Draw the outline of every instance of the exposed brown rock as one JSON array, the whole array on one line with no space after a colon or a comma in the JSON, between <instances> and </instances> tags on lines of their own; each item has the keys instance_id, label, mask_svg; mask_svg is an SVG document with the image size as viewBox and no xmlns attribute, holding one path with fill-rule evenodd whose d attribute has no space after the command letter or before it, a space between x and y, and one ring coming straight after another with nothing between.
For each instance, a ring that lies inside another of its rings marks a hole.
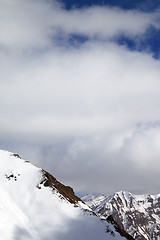
<instances>
[{"instance_id":1,"label":"exposed brown rock","mask_svg":"<svg viewBox=\"0 0 160 240\"><path fill-rule=\"evenodd\" d=\"M82 200L75 195L73 189L71 187L67 186L66 186L61 183L54 177L49 173L47 171L43 170L42 169L43 177L43 178L40 184L42 184L46 187L50 187L54 190L56 189L62 196L63 197L69 201L70 203L75 204L79 201L83 202L82 201Z\"/></svg>"},{"instance_id":2,"label":"exposed brown rock","mask_svg":"<svg viewBox=\"0 0 160 240\"><path fill-rule=\"evenodd\" d=\"M13 156L21 159L22 158L18 155L20 154L15 153L11 155Z\"/></svg>"}]
</instances>

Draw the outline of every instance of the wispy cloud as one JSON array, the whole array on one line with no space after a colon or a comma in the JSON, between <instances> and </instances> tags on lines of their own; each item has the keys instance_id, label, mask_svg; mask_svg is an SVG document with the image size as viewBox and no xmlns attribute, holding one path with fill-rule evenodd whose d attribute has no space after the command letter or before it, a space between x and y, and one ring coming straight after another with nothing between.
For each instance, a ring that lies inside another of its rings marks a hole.
<instances>
[{"instance_id":1,"label":"wispy cloud","mask_svg":"<svg viewBox=\"0 0 160 240\"><path fill-rule=\"evenodd\" d=\"M107 39L120 34L124 34L132 36L138 35L144 33L149 25L152 25L157 28L160 28L160 24L157 20L159 11L151 13L146 13L133 10L123 10L118 8L102 7L95 6L81 9L66 10L61 5L56 2L44 1L43 0L37 1L31 1L33 0L25 1L15 0L11 2L1 0L1 10L2 14L0 26L1 30L0 44L5 47L43 47L48 47L52 42L55 36L60 33L67 34L77 34L84 35L88 37L95 37L99 39Z\"/></svg>"}]
</instances>

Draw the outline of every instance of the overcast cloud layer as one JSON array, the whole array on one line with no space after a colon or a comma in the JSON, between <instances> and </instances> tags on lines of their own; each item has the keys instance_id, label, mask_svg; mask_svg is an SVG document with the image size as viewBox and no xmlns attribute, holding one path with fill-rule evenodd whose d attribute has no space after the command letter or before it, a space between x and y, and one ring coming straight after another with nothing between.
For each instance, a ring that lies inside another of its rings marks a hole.
<instances>
[{"instance_id":1,"label":"overcast cloud layer","mask_svg":"<svg viewBox=\"0 0 160 240\"><path fill-rule=\"evenodd\" d=\"M0 27L1 31L0 38L0 107L1 111L0 124L0 146L4 149L17 152L34 163L50 172L65 183L74 187L76 191L87 192L98 192L111 193L122 189L137 193L148 192L153 193L159 191L160 145L160 63L159 59L154 59L149 51L130 51L127 47L116 44L113 40L122 34L138 41L145 36L147 29L151 26L160 30L160 22L158 18L159 10L152 13L147 13L135 11L126 11L118 8L100 7L96 6L83 9L74 9L67 11L63 6L56 2L37 0L0 0ZM86 38L84 43L79 42L80 38L71 43L70 39L74 34Z\"/></svg>"}]
</instances>

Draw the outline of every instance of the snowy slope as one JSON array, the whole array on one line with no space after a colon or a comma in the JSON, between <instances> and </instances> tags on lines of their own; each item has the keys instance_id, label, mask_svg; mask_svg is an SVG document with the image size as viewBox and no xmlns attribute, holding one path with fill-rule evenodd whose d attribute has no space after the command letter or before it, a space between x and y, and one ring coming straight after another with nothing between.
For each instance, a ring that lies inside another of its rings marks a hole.
<instances>
[{"instance_id":1,"label":"snowy slope","mask_svg":"<svg viewBox=\"0 0 160 240\"><path fill-rule=\"evenodd\" d=\"M20 159L18 155L5 151L0 150L0 155L0 231L0 235L2 240L73 240L110 240L114 239L117 240L124 239L115 230L113 226L105 221L101 221L100 218L94 215L89 207L83 203L80 199L75 196L71 188L63 185L48 173L41 169L34 166L27 161Z\"/></svg>"},{"instance_id":2,"label":"snowy slope","mask_svg":"<svg viewBox=\"0 0 160 240\"><path fill-rule=\"evenodd\" d=\"M150 194L142 195L134 195L128 192L120 191L111 196L108 197L104 195L90 195L92 194L87 195L82 198L88 205L104 219L108 218L115 221L122 228L132 236L135 238L133 239L160 240L160 194L156 195L148 195Z\"/></svg>"}]
</instances>

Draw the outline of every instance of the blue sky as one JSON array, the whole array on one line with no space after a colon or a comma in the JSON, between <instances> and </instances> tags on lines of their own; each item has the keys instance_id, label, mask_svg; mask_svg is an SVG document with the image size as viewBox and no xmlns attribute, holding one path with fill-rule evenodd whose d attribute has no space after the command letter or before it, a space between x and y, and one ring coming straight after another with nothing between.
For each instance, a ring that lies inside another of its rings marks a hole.
<instances>
[{"instance_id":1,"label":"blue sky","mask_svg":"<svg viewBox=\"0 0 160 240\"><path fill-rule=\"evenodd\" d=\"M1 33L0 38L0 62L1 66L0 73L0 107L1 111L0 126L0 148L19 153L22 157L47 170L67 185L71 185L77 192L101 192L109 194L122 189L137 193L147 192L154 193L159 191L160 174L158 170L160 166L160 113L159 109L160 97L160 59L159 55L160 25L160 12L159 1L80 1L76 2L68 1L64 2L43 0L18 0L6 1L0 0L0 5L3 16L0 20Z\"/></svg>"},{"instance_id":2,"label":"blue sky","mask_svg":"<svg viewBox=\"0 0 160 240\"><path fill-rule=\"evenodd\" d=\"M74 8L83 8L93 6L101 6L103 7L108 6L113 7L117 7L121 8L125 10L139 10L143 12L152 12L157 10L160 6L160 1L154 0L142 1L132 0L130 1L126 0L122 1L114 0L107 0L101 1L97 0L91 1L71 1L73 0L65 1L61 0L61 1L64 5L64 7L68 10L70 10ZM125 36L121 35L114 39L118 44L127 46L128 48L132 50L145 51L150 51L153 55L154 58L159 58L160 54L160 30L157 29L152 26L148 26L148 28L146 31L145 35L142 39L138 39L128 38ZM83 36L75 35L77 36L71 36L70 40L72 44L74 41L78 41L81 43L88 40Z\"/></svg>"},{"instance_id":3,"label":"blue sky","mask_svg":"<svg viewBox=\"0 0 160 240\"><path fill-rule=\"evenodd\" d=\"M154 0L150 1L144 0L138 1L140 0L131 0L129 1L125 0L121 1L115 0L94 0L84 1L86 0L76 1L72 0L66 1L61 0L62 4L63 2L65 6L67 9L70 9L74 7L83 7L97 5L105 6L105 5L117 7L120 7L124 9L139 9L145 11L152 11L157 9L160 5L160 1Z\"/></svg>"}]
</instances>

